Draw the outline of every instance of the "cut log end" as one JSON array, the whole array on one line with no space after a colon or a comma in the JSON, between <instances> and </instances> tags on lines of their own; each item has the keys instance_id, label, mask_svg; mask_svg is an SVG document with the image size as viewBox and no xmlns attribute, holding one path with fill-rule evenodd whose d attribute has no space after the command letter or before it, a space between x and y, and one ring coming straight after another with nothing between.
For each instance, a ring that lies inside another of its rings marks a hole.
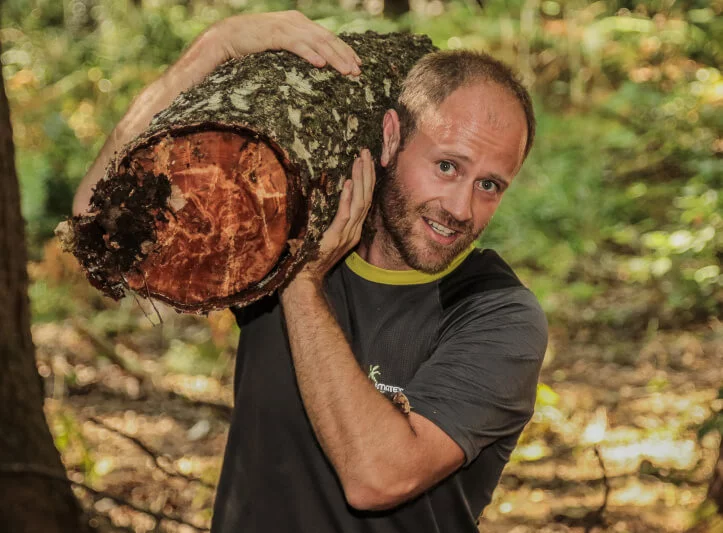
<instances>
[{"instance_id":1,"label":"cut log end","mask_svg":"<svg viewBox=\"0 0 723 533\"><path fill-rule=\"evenodd\" d=\"M96 215L83 223L95 226L84 233L93 240L91 259L105 258L102 267L105 292L117 297L120 283L145 296L158 298L180 309L205 311L207 306L220 303L261 281L276 265L287 246L290 228L286 171L272 148L254 136L228 131L197 131L175 136L167 136L150 145L138 149L121 163L116 174L127 178L99 182L91 202ZM75 255L88 256L88 243L78 242Z\"/></svg>"}]
</instances>

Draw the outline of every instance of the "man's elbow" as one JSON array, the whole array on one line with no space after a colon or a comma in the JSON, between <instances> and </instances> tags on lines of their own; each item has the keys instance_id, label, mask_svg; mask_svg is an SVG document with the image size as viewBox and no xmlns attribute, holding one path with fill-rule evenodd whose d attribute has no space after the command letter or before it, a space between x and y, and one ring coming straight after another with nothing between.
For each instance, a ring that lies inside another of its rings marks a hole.
<instances>
[{"instance_id":1,"label":"man's elbow","mask_svg":"<svg viewBox=\"0 0 723 533\"><path fill-rule=\"evenodd\" d=\"M408 501L423 491L419 483L414 480L391 480L378 478L344 483L344 491L347 502L352 508L362 511L377 511L390 509L398 506Z\"/></svg>"}]
</instances>

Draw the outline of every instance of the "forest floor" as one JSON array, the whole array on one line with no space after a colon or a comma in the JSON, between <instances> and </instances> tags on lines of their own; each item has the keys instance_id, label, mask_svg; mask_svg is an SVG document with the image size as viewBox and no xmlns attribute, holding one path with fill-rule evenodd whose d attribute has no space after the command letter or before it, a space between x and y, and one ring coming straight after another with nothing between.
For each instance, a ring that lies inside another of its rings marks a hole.
<instances>
[{"instance_id":1,"label":"forest floor","mask_svg":"<svg viewBox=\"0 0 723 533\"><path fill-rule=\"evenodd\" d=\"M570 331L553 325L535 415L526 430L479 525L482 533L575 532L684 532L696 525L700 532L723 531L720 521L700 529L703 518L712 512L703 504L720 443L716 431L698 439L697 430L723 403L717 396L723 380L723 325L717 322L675 331L652 330L635 339L612 329ZM222 462L232 398L233 353L238 332L228 311L205 318L178 315L162 307L157 311L144 302L147 318L132 297L111 305L80 288L88 284L73 273L69 278L52 259L30 270L37 286L30 291L37 312L39 298L57 298L59 284L88 295L77 315L37 322L32 326L39 371L46 384L46 411L57 445L85 510L100 532L195 531L209 528L214 490ZM153 512L178 519L158 522L154 517L119 504L116 497ZM85 484L105 494L92 495L79 484ZM37 288L40 275L47 285Z\"/></svg>"}]
</instances>

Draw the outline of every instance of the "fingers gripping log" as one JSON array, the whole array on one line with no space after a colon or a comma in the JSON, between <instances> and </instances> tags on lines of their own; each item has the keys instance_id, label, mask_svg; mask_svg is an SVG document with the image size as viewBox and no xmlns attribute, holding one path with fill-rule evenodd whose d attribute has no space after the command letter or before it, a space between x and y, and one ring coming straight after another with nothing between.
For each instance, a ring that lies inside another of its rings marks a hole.
<instances>
[{"instance_id":1,"label":"fingers gripping log","mask_svg":"<svg viewBox=\"0 0 723 533\"><path fill-rule=\"evenodd\" d=\"M420 57L434 49L427 37L404 34L379 35L371 32L341 36L364 61L360 77L343 76L330 68L317 69L289 52L265 52L227 61L196 86L178 96L169 107L154 117L147 131L118 152L92 195L89 212L63 223L56 232L64 244L78 258L93 285L115 300L129 290L163 301L180 311L202 313L235 305L245 305L275 291L316 251L319 239L337 211L338 194L360 148L368 146L378 160L381 147L381 123L385 111L395 106L403 77Z\"/></svg>"}]
</instances>

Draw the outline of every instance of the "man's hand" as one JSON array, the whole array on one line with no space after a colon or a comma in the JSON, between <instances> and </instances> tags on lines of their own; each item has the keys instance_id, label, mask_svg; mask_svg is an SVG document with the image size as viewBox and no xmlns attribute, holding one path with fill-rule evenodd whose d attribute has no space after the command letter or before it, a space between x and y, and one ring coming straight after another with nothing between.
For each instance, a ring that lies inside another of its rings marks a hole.
<instances>
[{"instance_id":1,"label":"man's hand","mask_svg":"<svg viewBox=\"0 0 723 533\"><path fill-rule=\"evenodd\" d=\"M368 149L363 149L353 164L351 179L345 182L340 196L339 207L334 219L320 241L318 258L307 263L283 292L293 292L296 285L309 281L319 288L328 271L357 245L360 239L364 222L371 205L375 183L375 173L373 160Z\"/></svg>"},{"instance_id":2,"label":"man's hand","mask_svg":"<svg viewBox=\"0 0 723 533\"><path fill-rule=\"evenodd\" d=\"M266 50L286 50L294 53L318 67L322 67L328 64L343 74L360 75L359 66L362 62L353 49L331 32L310 20L298 11L285 11L283 12L235 16L224 20L213 26L210 31L216 33L223 52L221 62L226 59Z\"/></svg>"},{"instance_id":3,"label":"man's hand","mask_svg":"<svg viewBox=\"0 0 723 533\"><path fill-rule=\"evenodd\" d=\"M221 20L210 27L197 39L167 73L173 77L173 81L169 89L176 94L200 82L213 70L228 59L269 50L287 50L305 59L317 67L322 67L328 64L343 74L360 75L359 67L361 60L351 47L332 33L297 11L285 11L281 12L238 15Z\"/></svg>"},{"instance_id":4,"label":"man's hand","mask_svg":"<svg viewBox=\"0 0 723 533\"><path fill-rule=\"evenodd\" d=\"M266 50L289 50L319 67L329 64L342 74L358 75L361 62L353 49L333 34L296 11L234 16L216 23L197 38L177 61L157 80L142 91L110 134L95 161L86 174L76 192L73 204L73 214L80 214L87 210L94 186L101 177L113 154L147 128L153 116L168 106L178 94L198 83L219 65L228 59Z\"/></svg>"}]
</instances>

